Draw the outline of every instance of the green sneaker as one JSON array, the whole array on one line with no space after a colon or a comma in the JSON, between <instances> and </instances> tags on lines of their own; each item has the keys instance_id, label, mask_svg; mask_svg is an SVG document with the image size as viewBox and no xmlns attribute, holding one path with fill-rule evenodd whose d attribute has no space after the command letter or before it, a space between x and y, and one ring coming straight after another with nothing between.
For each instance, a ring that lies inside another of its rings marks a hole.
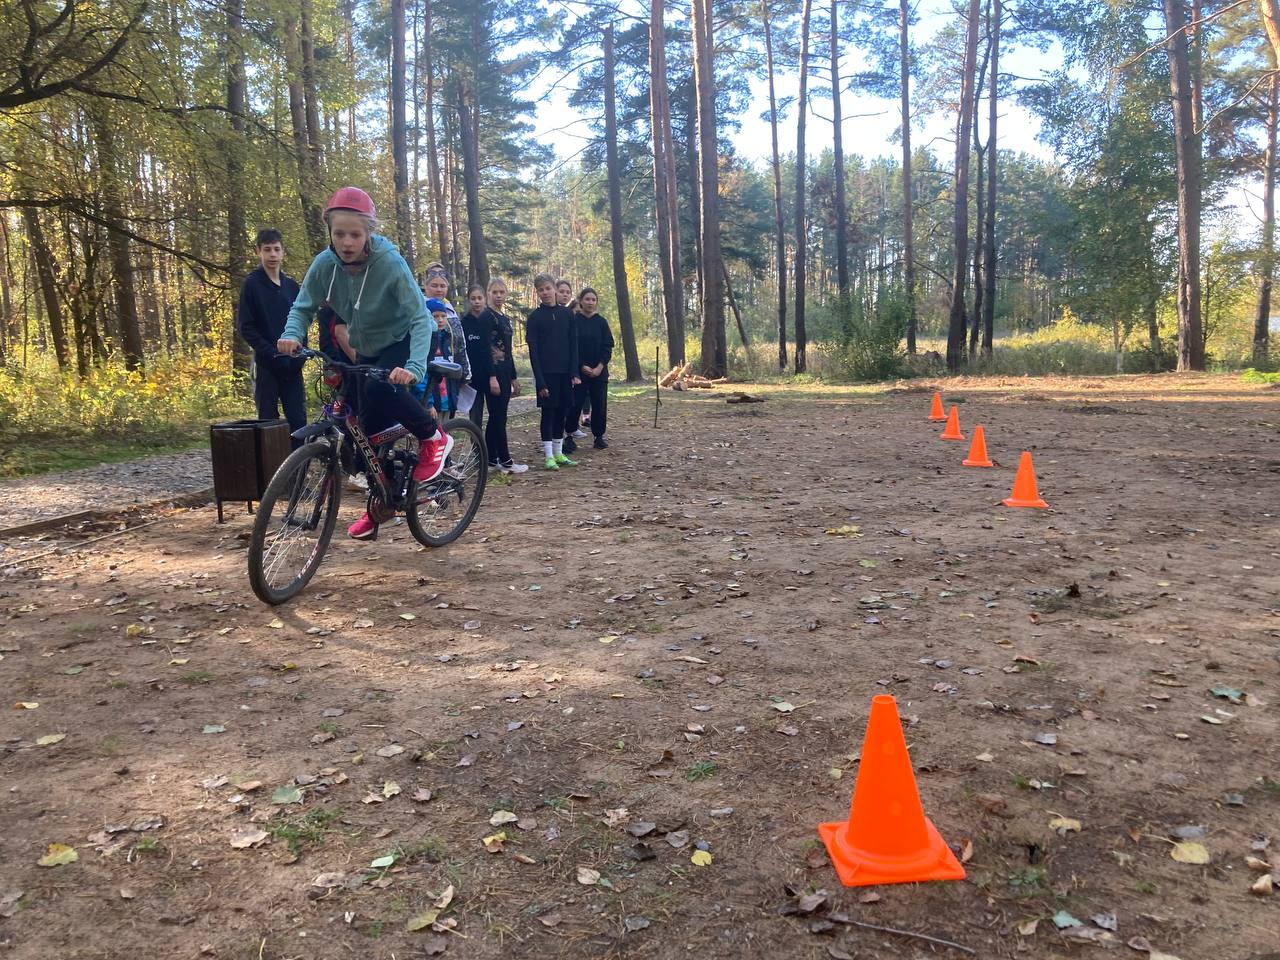
<instances>
[{"instance_id":1,"label":"green sneaker","mask_svg":"<svg viewBox=\"0 0 1280 960\"><path fill-rule=\"evenodd\" d=\"M550 470L559 470L559 465L555 457L547 457L545 461L545 469Z\"/></svg>"},{"instance_id":2,"label":"green sneaker","mask_svg":"<svg viewBox=\"0 0 1280 960\"><path fill-rule=\"evenodd\" d=\"M570 459L562 453L559 453L554 455L553 459L556 464L564 466L576 466L577 462Z\"/></svg>"}]
</instances>

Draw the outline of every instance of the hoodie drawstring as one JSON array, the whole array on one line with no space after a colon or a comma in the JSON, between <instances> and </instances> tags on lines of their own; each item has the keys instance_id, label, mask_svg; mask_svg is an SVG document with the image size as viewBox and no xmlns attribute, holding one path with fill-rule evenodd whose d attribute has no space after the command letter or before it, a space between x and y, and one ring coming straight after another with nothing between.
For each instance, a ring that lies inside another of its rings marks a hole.
<instances>
[{"instance_id":1,"label":"hoodie drawstring","mask_svg":"<svg viewBox=\"0 0 1280 960\"><path fill-rule=\"evenodd\" d=\"M362 295L367 281L369 270L368 264L366 265L360 289L354 302L353 309L357 312L360 308Z\"/></svg>"}]
</instances>

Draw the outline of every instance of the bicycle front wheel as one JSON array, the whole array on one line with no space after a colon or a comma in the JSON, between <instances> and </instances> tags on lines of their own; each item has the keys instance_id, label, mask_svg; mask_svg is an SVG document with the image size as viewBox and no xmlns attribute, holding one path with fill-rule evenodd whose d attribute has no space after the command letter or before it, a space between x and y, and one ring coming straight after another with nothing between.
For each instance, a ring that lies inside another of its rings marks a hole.
<instances>
[{"instance_id":1,"label":"bicycle front wheel","mask_svg":"<svg viewBox=\"0 0 1280 960\"><path fill-rule=\"evenodd\" d=\"M456 540L468 527L479 508L487 481L488 457L481 431L467 418L455 418L444 424L443 428L455 442L441 474L431 481L415 484L410 491L407 520L411 533L423 545L431 547L443 546Z\"/></svg>"},{"instance_id":2,"label":"bicycle front wheel","mask_svg":"<svg viewBox=\"0 0 1280 960\"><path fill-rule=\"evenodd\" d=\"M324 556L336 523L342 487L338 458L329 443L313 442L304 445L290 455L276 472L263 495L255 521L248 551L248 573L253 592L265 603L276 605L286 602L304 588L314 574Z\"/></svg>"}]
</instances>

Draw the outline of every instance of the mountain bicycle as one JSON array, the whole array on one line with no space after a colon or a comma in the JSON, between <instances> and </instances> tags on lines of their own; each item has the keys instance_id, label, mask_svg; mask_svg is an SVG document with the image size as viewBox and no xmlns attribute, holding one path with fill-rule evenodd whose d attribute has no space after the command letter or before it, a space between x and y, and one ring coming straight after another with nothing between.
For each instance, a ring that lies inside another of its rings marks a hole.
<instances>
[{"instance_id":1,"label":"mountain bicycle","mask_svg":"<svg viewBox=\"0 0 1280 960\"><path fill-rule=\"evenodd\" d=\"M334 531L346 476L363 471L369 483L367 510L381 524L403 512L412 535L426 547L441 547L461 537L478 511L487 481L488 457L482 434L468 418L453 418L441 426L455 441L441 474L421 484L411 478L418 458L418 440L398 423L367 436L352 401L364 380L387 381L391 371L370 365L341 363L319 352L303 349L297 355L306 359L323 359L327 375L341 374L341 388L336 388L318 420L293 434L303 442L276 471L263 494L253 528L248 553L248 573L253 592L266 604L278 605L292 598L306 586L320 565ZM428 391L440 383L440 377L461 378L459 364L433 359L429 365Z\"/></svg>"}]
</instances>

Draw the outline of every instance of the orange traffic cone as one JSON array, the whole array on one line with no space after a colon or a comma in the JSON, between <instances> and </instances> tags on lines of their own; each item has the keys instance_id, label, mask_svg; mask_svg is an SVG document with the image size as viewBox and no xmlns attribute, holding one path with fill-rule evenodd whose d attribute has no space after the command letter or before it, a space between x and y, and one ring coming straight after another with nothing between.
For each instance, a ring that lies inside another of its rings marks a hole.
<instances>
[{"instance_id":1,"label":"orange traffic cone","mask_svg":"<svg viewBox=\"0 0 1280 960\"><path fill-rule=\"evenodd\" d=\"M1048 504L1039 496L1031 453L1024 451L1021 457L1011 496L1003 501L1004 505L1011 507L1022 507L1048 509Z\"/></svg>"},{"instance_id":2,"label":"orange traffic cone","mask_svg":"<svg viewBox=\"0 0 1280 960\"><path fill-rule=\"evenodd\" d=\"M940 439L963 441L965 438L960 431L958 412L958 408L953 405L950 410L944 431L940 436Z\"/></svg>"},{"instance_id":3,"label":"orange traffic cone","mask_svg":"<svg viewBox=\"0 0 1280 960\"><path fill-rule=\"evenodd\" d=\"M967 467L992 467L993 463L989 459L985 443L985 435L983 426L979 425L974 428L973 438L968 456L961 464Z\"/></svg>"},{"instance_id":4,"label":"orange traffic cone","mask_svg":"<svg viewBox=\"0 0 1280 960\"><path fill-rule=\"evenodd\" d=\"M818 830L842 883L848 886L963 879L965 870L923 812L894 699L891 695L877 695L873 699L848 821L819 824Z\"/></svg>"},{"instance_id":5,"label":"orange traffic cone","mask_svg":"<svg viewBox=\"0 0 1280 960\"><path fill-rule=\"evenodd\" d=\"M946 420L946 415L943 408L941 397L939 392L935 392L933 396L930 414L928 420L932 422L940 422Z\"/></svg>"}]
</instances>

